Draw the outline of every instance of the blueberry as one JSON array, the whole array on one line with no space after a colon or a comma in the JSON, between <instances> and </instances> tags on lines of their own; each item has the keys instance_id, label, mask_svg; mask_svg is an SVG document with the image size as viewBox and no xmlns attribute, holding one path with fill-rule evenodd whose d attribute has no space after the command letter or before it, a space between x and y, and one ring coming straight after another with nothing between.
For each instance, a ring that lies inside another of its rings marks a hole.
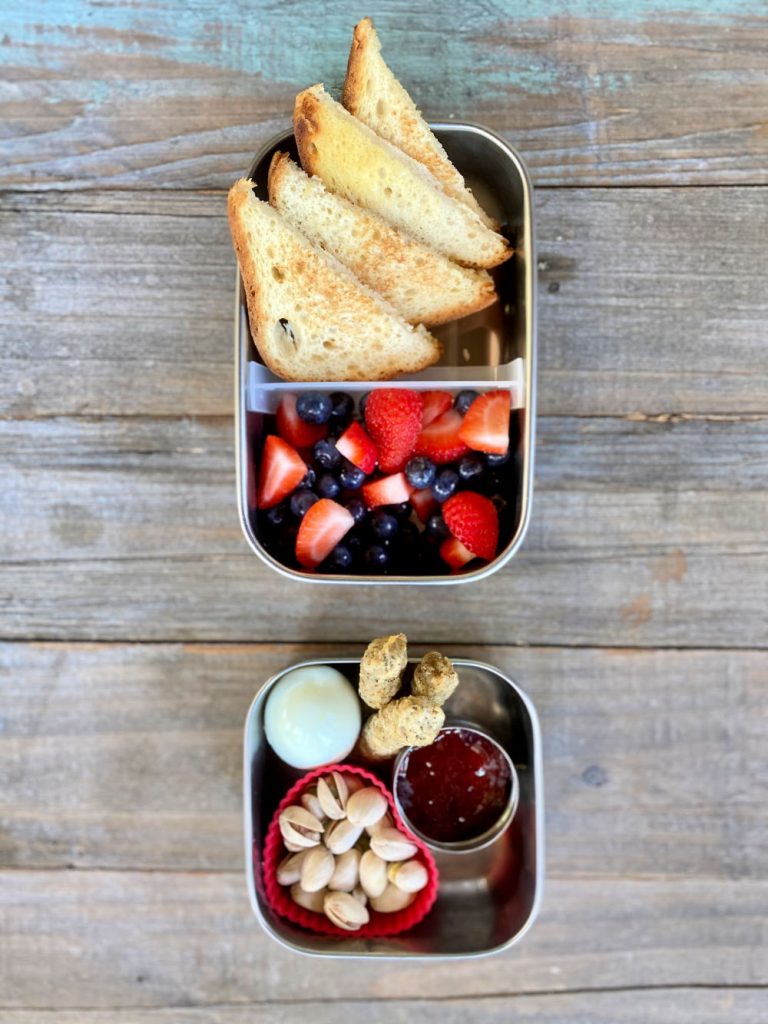
<instances>
[{"instance_id":1,"label":"blueberry","mask_svg":"<svg viewBox=\"0 0 768 1024\"><path fill-rule=\"evenodd\" d=\"M349 490L355 490L360 487L365 479L365 473L346 459L339 473L339 480L342 486Z\"/></svg>"},{"instance_id":2,"label":"blueberry","mask_svg":"<svg viewBox=\"0 0 768 1024\"><path fill-rule=\"evenodd\" d=\"M316 471L310 467L300 483L300 487L310 488L314 487L317 476Z\"/></svg>"},{"instance_id":3,"label":"blueberry","mask_svg":"<svg viewBox=\"0 0 768 1024\"><path fill-rule=\"evenodd\" d=\"M364 503L359 498L350 498L343 504L352 515L356 525L362 523L367 514L367 509Z\"/></svg>"},{"instance_id":4,"label":"blueberry","mask_svg":"<svg viewBox=\"0 0 768 1024\"><path fill-rule=\"evenodd\" d=\"M312 491L306 488L298 488L292 495L290 501L290 510L295 517L302 519L311 506L318 500L318 496Z\"/></svg>"},{"instance_id":5,"label":"blueberry","mask_svg":"<svg viewBox=\"0 0 768 1024\"><path fill-rule=\"evenodd\" d=\"M334 499L340 494L341 487L336 477L328 471L321 474L318 479L316 489L319 496L323 498Z\"/></svg>"},{"instance_id":6,"label":"blueberry","mask_svg":"<svg viewBox=\"0 0 768 1024\"><path fill-rule=\"evenodd\" d=\"M357 558L361 555L363 547L363 540L359 531L353 529L344 537L344 544L349 550L354 558Z\"/></svg>"},{"instance_id":7,"label":"blueberry","mask_svg":"<svg viewBox=\"0 0 768 1024\"><path fill-rule=\"evenodd\" d=\"M373 545L366 550L365 555L365 561L368 566L375 569L383 569L389 564L389 553L382 545Z\"/></svg>"},{"instance_id":8,"label":"blueberry","mask_svg":"<svg viewBox=\"0 0 768 1024\"><path fill-rule=\"evenodd\" d=\"M391 506L388 507L389 512L399 518L404 518L406 519L410 517L412 510L412 505L407 501L400 504Z\"/></svg>"},{"instance_id":9,"label":"blueberry","mask_svg":"<svg viewBox=\"0 0 768 1024\"><path fill-rule=\"evenodd\" d=\"M399 524L397 518L382 509L376 509L371 516L371 529L374 535L382 539L388 539L392 537L397 533Z\"/></svg>"},{"instance_id":10,"label":"blueberry","mask_svg":"<svg viewBox=\"0 0 768 1024\"><path fill-rule=\"evenodd\" d=\"M450 532L441 514L437 513L429 517L426 526L427 533L433 537L444 538L450 536Z\"/></svg>"},{"instance_id":11,"label":"blueberry","mask_svg":"<svg viewBox=\"0 0 768 1024\"><path fill-rule=\"evenodd\" d=\"M265 512L265 516L268 523L274 527L279 527L286 521L289 513L287 502L283 502L278 505L272 507Z\"/></svg>"},{"instance_id":12,"label":"blueberry","mask_svg":"<svg viewBox=\"0 0 768 1024\"><path fill-rule=\"evenodd\" d=\"M353 559L352 553L346 545L339 544L331 552L326 561L326 567L334 571L345 570L351 566Z\"/></svg>"},{"instance_id":13,"label":"blueberry","mask_svg":"<svg viewBox=\"0 0 768 1024\"><path fill-rule=\"evenodd\" d=\"M405 468L405 474L408 481L412 486L418 489L423 489L429 487L432 483L436 474L436 467L430 460L422 456L415 456L409 460Z\"/></svg>"},{"instance_id":14,"label":"blueberry","mask_svg":"<svg viewBox=\"0 0 768 1024\"><path fill-rule=\"evenodd\" d=\"M332 410L332 401L329 397L315 391L304 391L298 397L296 403L296 411L300 419L307 423L320 424L326 423L330 417Z\"/></svg>"},{"instance_id":15,"label":"blueberry","mask_svg":"<svg viewBox=\"0 0 768 1024\"><path fill-rule=\"evenodd\" d=\"M314 446L314 456L315 460L320 467L324 469L335 469L341 462L341 455L333 444L327 440L323 439L316 442Z\"/></svg>"},{"instance_id":16,"label":"blueberry","mask_svg":"<svg viewBox=\"0 0 768 1024\"><path fill-rule=\"evenodd\" d=\"M461 480L465 482L471 481L484 473L485 465L481 459L473 455L465 455L459 461L457 468L458 474Z\"/></svg>"},{"instance_id":17,"label":"blueberry","mask_svg":"<svg viewBox=\"0 0 768 1024\"><path fill-rule=\"evenodd\" d=\"M466 413L469 407L478 396L478 391L470 389L461 390L455 397L454 404L455 409L462 415Z\"/></svg>"},{"instance_id":18,"label":"blueberry","mask_svg":"<svg viewBox=\"0 0 768 1024\"><path fill-rule=\"evenodd\" d=\"M485 458L486 463L489 467L496 468L505 464L510 459L510 449L506 453L502 454L486 453Z\"/></svg>"},{"instance_id":19,"label":"blueberry","mask_svg":"<svg viewBox=\"0 0 768 1024\"><path fill-rule=\"evenodd\" d=\"M443 502L449 498L456 490L459 480L457 473L450 469L443 469L437 474L431 487L432 493L438 502Z\"/></svg>"},{"instance_id":20,"label":"blueberry","mask_svg":"<svg viewBox=\"0 0 768 1024\"><path fill-rule=\"evenodd\" d=\"M362 395L359 401L359 411L360 415L364 420L365 414L365 408L369 397L371 392L367 392Z\"/></svg>"},{"instance_id":21,"label":"blueberry","mask_svg":"<svg viewBox=\"0 0 768 1024\"><path fill-rule=\"evenodd\" d=\"M337 425L346 425L351 418L354 410L354 400L348 393L342 392L332 392L329 397L332 404L331 418Z\"/></svg>"}]
</instances>

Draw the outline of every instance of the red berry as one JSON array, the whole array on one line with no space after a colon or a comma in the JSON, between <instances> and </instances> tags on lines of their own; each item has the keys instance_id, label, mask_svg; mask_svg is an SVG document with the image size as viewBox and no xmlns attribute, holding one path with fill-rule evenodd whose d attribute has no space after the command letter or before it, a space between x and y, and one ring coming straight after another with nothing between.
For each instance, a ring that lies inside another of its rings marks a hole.
<instances>
[{"instance_id":1,"label":"red berry","mask_svg":"<svg viewBox=\"0 0 768 1024\"><path fill-rule=\"evenodd\" d=\"M468 451L467 446L459 436L459 432L464 421L461 415L454 409L449 409L423 429L416 442L415 453L426 456L437 464L443 464L455 460Z\"/></svg>"},{"instance_id":2,"label":"red berry","mask_svg":"<svg viewBox=\"0 0 768 1024\"><path fill-rule=\"evenodd\" d=\"M439 549L441 557L450 566L455 569L460 568L476 557L476 556L463 545L461 541L454 537L450 537L443 541Z\"/></svg>"},{"instance_id":3,"label":"red berry","mask_svg":"<svg viewBox=\"0 0 768 1024\"><path fill-rule=\"evenodd\" d=\"M363 485L362 492L365 503L370 509L382 505L396 505L408 501L413 490L403 473L397 473Z\"/></svg>"},{"instance_id":4,"label":"red berry","mask_svg":"<svg viewBox=\"0 0 768 1024\"><path fill-rule=\"evenodd\" d=\"M426 523L432 513L436 510L438 503L433 494L430 488L413 491L410 499L411 503L417 514L421 522Z\"/></svg>"},{"instance_id":5,"label":"red berry","mask_svg":"<svg viewBox=\"0 0 768 1024\"><path fill-rule=\"evenodd\" d=\"M338 451L364 473L368 474L372 472L376 465L377 457L377 449L371 439L359 423L353 421L336 442L336 447Z\"/></svg>"},{"instance_id":6,"label":"red berry","mask_svg":"<svg viewBox=\"0 0 768 1024\"><path fill-rule=\"evenodd\" d=\"M443 505L442 513L445 522L454 537L461 541L467 549L479 557L489 561L494 558L498 544L499 532L498 513L491 499L470 491L463 491L449 498Z\"/></svg>"},{"instance_id":7,"label":"red berry","mask_svg":"<svg viewBox=\"0 0 768 1024\"><path fill-rule=\"evenodd\" d=\"M278 504L297 487L307 472L307 466L293 447L281 438L270 434L266 439L262 452L257 493L257 507L267 509Z\"/></svg>"},{"instance_id":8,"label":"red berry","mask_svg":"<svg viewBox=\"0 0 768 1024\"><path fill-rule=\"evenodd\" d=\"M283 439L296 448L305 448L313 446L317 441L326 437L328 432L328 424L313 424L304 422L298 415L296 411L296 395L287 393L282 396L276 412L277 428L278 433Z\"/></svg>"},{"instance_id":9,"label":"red berry","mask_svg":"<svg viewBox=\"0 0 768 1024\"><path fill-rule=\"evenodd\" d=\"M442 391L430 391L421 392L423 407L422 427L426 427L430 423L453 406L453 402L452 396L448 392Z\"/></svg>"},{"instance_id":10,"label":"red berry","mask_svg":"<svg viewBox=\"0 0 768 1024\"><path fill-rule=\"evenodd\" d=\"M459 434L460 438L473 450L497 454L505 454L509 447L509 429L511 402L511 393L507 390L488 391L474 400L465 414Z\"/></svg>"},{"instance_id":11,"label":"red berry","mask_svg":"<svg viewBox=\"0 0 768 1024\"><path fill-rule=\"evenodd\" d=\"M296 557L299 564L308 569L316 568L330 554L333 549L354 525L354 518L347 509L330 499L320 499L310 507L301 521L296 540Z\"/></svg>"},{"instance_id":12,"label":"red berry","mask_svg":"<svg viewBox=\"0 0 768 1024\"><path fill-rule=\"evenodd\" d=\"M421 430L423 407L421 395L408 389L382 388L373 391L368 397L365 408L365 419L366 427L378 450L379 468L385 473L393 473L401 470L413 451L416 440Z\"/></svg>"}]
</instances>

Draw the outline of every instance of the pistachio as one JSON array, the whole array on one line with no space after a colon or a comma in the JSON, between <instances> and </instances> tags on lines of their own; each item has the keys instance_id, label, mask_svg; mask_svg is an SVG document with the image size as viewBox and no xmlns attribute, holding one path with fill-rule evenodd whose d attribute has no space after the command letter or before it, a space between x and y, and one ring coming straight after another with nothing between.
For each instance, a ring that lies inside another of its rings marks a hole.
<instances>
[{"instance_id":1,"label":"pistachio","mask_svg":"<svg viewBox=\"0 0 768 1024\"><path fill-rule=\"evenodd\" d=\"M349 798L346 809L348 819L355 824L365 827L374 824L380 820L387 811L388 805L386 798L377 787L370 786L359 790Z\"/></svg>"},{"instance_id":2,"label":"pistachio","mask_svg":"<svg viewBox=\"0 0 768 1024\"><path fill-rule=\"evenodd\" d=\"M317 787L315 785L301 795L301 802L302 806L322 822L325 815L322 807L317 795Z\"/></svg>"},{"instance_id":3,"label":"pistachio","mask_svg":"<svg viewBox=\"0 0 768 1024\"><path fill-rule=\"evenodd\" d=\"M399 911L410 905L415 898L415 893L409 893L401 890L394 885L389 884L381 895L375 898L371 898L371 907L374 911L382 913L389 913Z\"/></svg>"},{"instance_id":4,"label":"pistachio","mask_svg":"<svg viewBox=\"0 0 768 1024\"><path fill-rule=\"evenodd\" d=\"M330 851L337 856L344 853L353 847L362 833L362 826L356 825L345 818L331 823L324 837L325 844ZM392 859L405 859L401 857Z\"/></svg>"},{"instance_id":5,"label":"pistachio","mask_svg":"<svg viewBox=\"0 0 768 1024\"><path fill-rule=\"evenodd\" d=\"M364 787L365 783L358 775L350 773L344 773L343 778L347 786L348 794L351 794Z\"/></svg>"},{"instance_id":6,"label":"pistachio","mask_svg":"<svg viewBox=\"0 0 768 1024\"><path fill-rule=\"evenodd\" d=\"M352 892L352 896L364 907L367 905L368 899L367 895L360 886L356 886Z\"/></svg>"},{"instance_id":7,"label":"pistachio","mask_svg":"<svg viewBox=\"0 0 768 1024\"><path fill-rule=\"evenodd\" d=\"M359 870L360 885L369 897L378 897L383 893L387 885L387 863L372 850L368 850L363 855L360 861Z\"/></svg>"},{"instance_id":8,"label":"pistachio","mask_svg":"<svg viewBox=\"0 0 768 1024\"><path fill-rule=\"evenodd\" d=\"M414 856L418 848L396 828L383 828L371 837L370 848L384 860L392 862L406 860Z\"/></svg>"},{"instance_id":9,"label":"pistachio","mask_svg":"<svg viewBox=\"0 0 768 1024\"><path fill-rule=\"evenodd\" d=\"M325 893L323 889L316 892L307 892L301 888L301 884L297 883L290 887L290 895L294 902L305 909L319 913L323 912L324 901Z\"/></svg>"},{"instance_id":10,"label":"pistachio","mask_svg":"<svg viewBox=\"0 0 768 1024\"><path fill-rule=\"evenodd\" d=\"M394 823L391 815L388 811L378 821L371 825L365 827L365 830L370 838L383 828L394 828Z\"/></svg>"},{"instance_id":11,"label":"pistachio","mask_svg":"<svg viewBox=\"0 0 768 1024\"><path fill-rule=\"evenodd\" d=\"M334 820L344 819L347 801L348 791L346 783L341 774L334 771L331 775L319 778L317 785L317 797L323 812L326 816Z\"/></svg>"},{"instance_id":12,"label":"pistachio","mask_svg":"<svg viewBox=\"0 0 768 1024\"><path fill-rule=\"evenodd\" d=\"M390 864L387 871L388 880L402 891L408 893L415 893L421 890L427 885L428 879L427 869L421 861L413 859L403 862Z\"/></svg>"},{"instance_id":13,"label":"pistachio","mask_svg":"<svg viewBox=\"0 0 768 1024\"><path fill-rule=\"evenodd\" d=\"M357 848L353 847L340 855L335 861L335 868L327 887L333 891L351 892L358 883L359 875L360 852Z\"/></svg>"},{"instance_id":14,"label":"pistachio","mask_svg":"<svg viewBox=\"0 0 768 1024\"><path fill-rule=\"evenodd\" d=\"M334 873L335 867L335 860L331 852L322 846L318 845L309 851L303 861L301 867L300 885L305 892L316 892L326 887Z\"/></svg>"},{"instance_id":15,"label":"pistachio","mask_svg":"<svg viewBox=\"0 0 768 1024\"><path fill-rule=\"evenodd\" d=\"M294 805L287 808L279 815L279 826L283 839L300 848L308 848L318 844L325 827L316 816L303 807Z\"/></svg>"},{"instance_id":16,"label":"pistachio","mask_svg":"<svg viewBox=\"0 0 768 1024\"><path fill-rule=\"evenodd\" d=\"M355 931L369 921L369 914L366 908L351 894L343 892L332 892L326 894L323 903L323 909L325 914L332 923L345 930Z\"/></svg>"},{"instance_id":17,"label":"pistachio","mask_svg":"<svg viewBox=\"0 0 768 1024\"><path fill-rule=\"evenodd\" d=\"M307 849L307 847L300 845L289 840L283 837L283 842L285 847L287 851L291 853L295 853L300 852Z\"/></svg>"},{"instance_id":18,"label":"pistachio","mask_svg":"<svg viewBox=\"0 0 768 1024\"><path fill-rule=\"evenodd\" d=\"M303 848L300 852L289 854L279 865L276 872L276 879L280 885L287 886L294 884L300 880L302 863L304 859L309 851Z\"/></svg>"}]
</instances>

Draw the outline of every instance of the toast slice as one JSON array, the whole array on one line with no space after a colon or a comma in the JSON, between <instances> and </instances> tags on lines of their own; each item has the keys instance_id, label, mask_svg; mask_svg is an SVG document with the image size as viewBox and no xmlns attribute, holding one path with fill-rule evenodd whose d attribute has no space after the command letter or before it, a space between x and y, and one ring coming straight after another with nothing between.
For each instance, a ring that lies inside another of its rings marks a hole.
<instances>
[{"instance_id":1,"label":"toast slice","mask_svg":"<svg viewBox=\"0 0 768 1024\"><path fill-rule=\"evenodd\" d=\"M497 299L493 282L487 271L466 269L404 234L377 216L326 190L320 178L307 176L285 153L275 153L270 166L268 182L270 203L290 223L313 243L336 257L364 283L382 295L410 323L441 324L483 309Z\"/></svg>"},{"instance_id":2,"label":"toast slice","mask_svg":"<svg viewBox=\"0 0 768 1024\"><path fill-rule=\"evenodd\" d=\"M298 94L294 110L294 131L302 165L308 174L319 176L330 190L375 213L423 243L465 266L488 268L500 264L512 254L504 237L489 229L471 209L448 195L434 176L421 164L376 134L327 94L320 83Z\"/></svg>"},{"instance_id":3,"label":"toast slice","mask_svg":"<svg viewBox=\"0 0 768 1024\"><path fill-rule=\"evenodd\" d=\"M405 322L390 304L360 282L338 260L316 248L271 207L254 196L252 180L240 179L231 187L228 198L229 223L245 291L252 336L265 364L276 374L287 380L318 381L381 380L406 372L416 372L434 363L440 356L440 344L421 326L415 328Z\"/></svg>"},{"instance_id":4,"label":"toast slice","mask_svg":"<svg viewBox=\"0 0 768 1024\"><path fill-rule=\"evenodd\" d=\"M449 159L443 147L432 132L407 91L395 76L381 55L381 45L371 19L365 18L355 26L343 89L342 102L346 109L378 134L422 164L440 181L448 194L473 210L488 227L496 230L498 226L482 208L466 185L462 176Z\"/></svg>"}]
</instances>

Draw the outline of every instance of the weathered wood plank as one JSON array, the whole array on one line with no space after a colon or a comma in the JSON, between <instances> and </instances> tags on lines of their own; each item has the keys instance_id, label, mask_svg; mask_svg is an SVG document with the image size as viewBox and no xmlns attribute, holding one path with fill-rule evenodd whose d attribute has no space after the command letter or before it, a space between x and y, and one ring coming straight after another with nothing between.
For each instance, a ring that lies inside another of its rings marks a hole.
<instances>
[{"instance_id":1,"label":"weathered wood plank","mask_svg":"<svg viewBox=\"0 0 768 1024\"><path fill-rule=\"evenodd\" d=\"M61 1024L167 1024L182 1019L189 1024L302 1024L309 1019L315 1024L336 1024L341 1019L359 1018L389 1024L410 1024L416 1017L425 1024L506 1024L512 1018L516 1021L534 1021L538 1024L571 1024L588 1021L594 1024L677 1024L723 1024L763 1024L766 995L765 989L707 987L703 989L681 987L654 989L631 989L498 997L477 995L470 999L429 997L410 1001L387 998L385 1003L379 998L348 1003L341 1001L279 1003L194 1007L60 1011L56 1010L5 1010L3 1024L46 1024L49 1020ZM422 968L425 990L429 992L429 968Z\"/></svg>"},{"instance_id":2,"label":"weathered wood plank","mask_svg":"<svg viewBox=\"0 0 768 1024\"><path fill-rule=\"evenodd\" d=\"M311 657L360 656L364 644L227 646L7 644L0 646L0 676L4 698L0 734L0 864L7 867L143 868L239 870L242 860L241 734L246 711L259 685L282 667ZM761 653L459 647L447 643L450 653L494 663L530 693L540 712L544 740L547 819L547 868L550 877L652 877L765 878L768 873L768 809L763 798L768 781L768 724L761 712L768 676L768 657Z\"/></svg>"},{"instance_id":3,"label":"weathered wood plank","mask_svg":"<svg viewBox=\"0 0 768 1024\"><path fill-rule=\"evenodd\" d=\"M429 117L467 119L489 125L520 147L540 184L767 182L764 112L768 95L768 17L756 0L713 0L705 6L681 0L672 9L657 0L601 0L542 0L523 9L508 0L491 5L475 0L464 5L459 18L452 8L387 3L376 5L377 23L391 64ZM7 86L0 107L7 152L0 177L3 187L102 187L106 186L223 187L247 166L253 152L289 115L295 93L316 80L337 88L343 76L352 26L360 12L341 0L326 4L321 32L307 3L260 4L256 11L237 2L225 18L213 1L102 5L80 0L66 7L10 8L4 16L2 50Z\"/></svg>"},{"instance_id":4,"label":"weathered wood plank","mask_svg":"<svg viewBox=\"0 0 768 1024\"><path fill-rule=\"evenodd\" d=\"M544 414L617 415L629 413L758 413L768 411L768 387L763 368L764 328L768 318L767 275L768 202L765 189L731 189L555 190L537 193L540 282L539 363L539 408ZM0 411L25 417L67 414L229 415L232 405L232 336L235 265L225 221L223 195L134 194L0 195L0 254L6 281L0 288Z\"/></svg>"},{"instance_id":5,"label":"weathered wood plank","mask_svg":"<svg viewBox=\"0 0 768 1024\"><path fill-rule=\"evenodd\" d=\"M247 550L235 516L231 427L228 421L118 419L0 422L1 449L8 467L0 499L2 635L6 638L189 640L362 640L413 621L417 640L495 643L502 637L518 643L654 646L766 646L768 579L764 524L768 473L765 418L741 421L572 419L542 418L539 425L538 481L531 529L523 549L508 566L484 582L453 591L457 599L441 602L439 616L424 616L425 594L420 588L356 589L354 615L349 614L350 593L346 588L302 585L278 576Z\"/></svg>"},{"instance_id":6,"label":"weathered wood plank","mask_svg":"<svg viewBox=\"0 0 768 1024\"><path fill-rule=\"evenodd\" d=\"M520 946L508 954L466 962L386 963L330 961L314 966L264 936L250 911L241 874L7 871L0 873L0 920L3 936L2 983L3 1003L12 1008L145 1007L261 1002L279 999L356 999L419 998L433 993L441 997L649 986L758 985L768 984L768 964L763 946L768 887L764 881L677 880L673 883L574 879L550 882L540 918Z\"/></svg>"}]
</instances>

